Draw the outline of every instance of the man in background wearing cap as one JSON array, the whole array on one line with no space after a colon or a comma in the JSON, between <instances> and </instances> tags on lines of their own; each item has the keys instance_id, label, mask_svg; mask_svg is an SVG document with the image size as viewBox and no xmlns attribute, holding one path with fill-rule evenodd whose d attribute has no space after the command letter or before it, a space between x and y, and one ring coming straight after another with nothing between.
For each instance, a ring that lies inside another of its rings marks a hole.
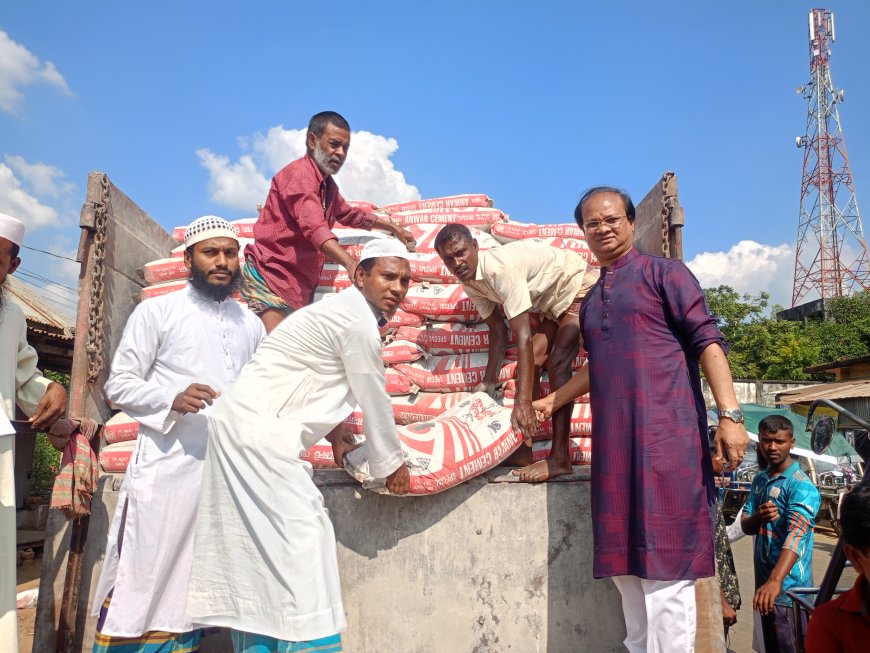
<instances>
[{"instance_id":1,"label":"man in background wearing cap","mask_svg":"<svg viewBox=\"0 0 870 653\"><path fill-rule=\"evenodd\" d=\"M391 492L404 495L409 489L409 478L386 389L379 328L406 296L411 276L405 245L393 239L378 239L366 244L354 275L354 285L334 296L294 312L268 336L233 386L209 415L209 442L196 527L195 550L187 603L188 615L195 623L232 628L236 653L271 651L341 651L340 632L347 626L340 593L334 532L308 464L299 456L326 435L333 444L334 459L340 465L348 446L339 433L341 424L358 404L364 416L372 474L384 479Z\"/></svg>"},{"instance_id":2,"label":"man in background wearing cap","mask_svg":"<svg viewBox=\"0 0 870 653\"><path fill-rule=\"evenodd\" d=\"M16 404L22 409L35 429L47 431L54 422L63 415L67 399L66 392L62 385L46 379L37 368L37 353L26 341L26 320L21 308L4 297L3 288L7 275L12 274L20 264L19 251L24 239L25 227L23 222L0 212L0 392L6 417L14 420ZM14 434L0 432L0 641L9 646L11 651L17 651L18 629L16 602L16 509L14 475Z\"/></svg>"},{"instance_id":3,"label":"man in background wearing cap","mask_svg":"<svg viewBox=\"0 0 870 653\"><path fill-rule=\"evenodd\" d=\"M246 249L246 263L243 270L242 294L251 309L261 317L269 333L290 313L310 303L326 257L344 266L352 279L356 262L340 245L332 229L337 222L345 226L371 230L373 226L390 233L409 246L413 246L414 238L407 230L375 215L352 207L342 197L333 178L341 168L349 150L351 134L348 122L338 113L326 111L311 117L306 137L307 154L278 172L272 180L269 195L254 227L255 243Z\"/></svg>"},{"instance_id":4,"label":"man in background wearing cap","mask_svg":"<svg viewBox=\"0 0 870 653\"><path fill-rule=\"evenodd\" d=\"M231 297L239 281L239 244L235 228L224 219L207 215L193 222L186 231L184 260L191 277L184 290L143 301L131 314L113 359L105 390L107 400L140 423L139 436L124 481L108 538L104 562L92 609L99 617L94 651L151 651L197 651L201 635L185 617L185 597L193 549L192 537L208 435L205 415L224 389L234 382L265 334L260 320Z\"/></svg>"}]
</instances>

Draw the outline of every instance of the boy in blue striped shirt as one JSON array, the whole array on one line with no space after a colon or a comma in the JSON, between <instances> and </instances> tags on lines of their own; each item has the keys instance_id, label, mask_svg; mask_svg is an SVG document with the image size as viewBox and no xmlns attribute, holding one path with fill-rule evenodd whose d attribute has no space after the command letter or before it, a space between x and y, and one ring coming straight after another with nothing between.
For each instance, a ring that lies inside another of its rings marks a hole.
<instances>
[{"instance_id":1,"label":"boy in blue striped shirt","mask_svg":"<svg viewBox=\"0 0 870 653\"><path fill-rule=\"evenodd\" d=\"M759 450L767 462L767 468L759 472L753 481L741 523L743 531L750 535L756 535L754 557L756 591L753 600L753 609L760 611L766 653L789 653L796 650L791 602L785 593L790 588L812 586L812 559L814 519L820 505L820 496L816 487L801 470L798 462L791 458L790 452L795 443L792 423L785 417L771 414L759 422Z\"/></svg>"}]
</instances>

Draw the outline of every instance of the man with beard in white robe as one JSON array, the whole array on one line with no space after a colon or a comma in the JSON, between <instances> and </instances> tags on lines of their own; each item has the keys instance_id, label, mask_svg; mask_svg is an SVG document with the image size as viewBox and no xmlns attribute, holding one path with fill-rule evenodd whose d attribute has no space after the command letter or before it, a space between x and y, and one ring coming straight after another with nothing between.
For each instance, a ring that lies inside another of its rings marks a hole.
<instances>
[{"instance_id":1,"label":"man with beard in white robe","mask_svg":"<svg viewBox=\"0 0 870 653\"><path fill-rule=\"evenodd\" d=\"M252 356L265 334L261 321L231 296L239 284L239 244L236 228L221 217L205 216L193 222L186 231L184 258L192 277L184 290L144 301L132 312L114 356L105 391L108 400L140 423L139 435L124 480L108 538L105 558L92 609L99 617L94 652L113 651L197 651L202 634L185 616L185 600L193 548L193 533L207 442L207 415Z\"/></svg>"},{"instance_id":2,"label":"man with beard in white robe","mask_svg":"<svg viewBox=\"0 0 870 653\"><path fill-rule=\"evenodd\" d=\"M312 479L312 467L299 456L325 435L332 441L335 460L340 463L349 447L340 434L340 425L358 404L365 420L370 467L374 476L386 479L387 487L396 495L408 492L409 477L386 389L379 328L405 297L411 277L406 247L397 240L378 239L366 244L354 275L354 287L292 313L273 330L241 373L238 381L209 415L209 443L196 526L195 551L188 595L188 616L196 623L231 628L236 653L319 651L333 653L341 650L340 632L347 626L340 593L335 536L321 496Z\"/></svg>"},{"instance_id":3,"label":"man with beard in white robe","mask_svg":"<svg viewBox=\"0 0 870 653\"><path fill-rule=\"evenodd\" d=\"M16 404L29 417L33 428L46 431L64 412L67 400L66 392L63 386L44 377L37 367L37 352L26 342L27 326L24 314L20 307L3 296L3 285L8 275L14 273L21 261L19 254L25 233L24 222L0 212L0 397L6 417L14 420ZM0 649L5 653L16 653L18 649L18 626L16 604L16 511L14 461L14 433L0 432Z\"/></svg>"}]
</instances>

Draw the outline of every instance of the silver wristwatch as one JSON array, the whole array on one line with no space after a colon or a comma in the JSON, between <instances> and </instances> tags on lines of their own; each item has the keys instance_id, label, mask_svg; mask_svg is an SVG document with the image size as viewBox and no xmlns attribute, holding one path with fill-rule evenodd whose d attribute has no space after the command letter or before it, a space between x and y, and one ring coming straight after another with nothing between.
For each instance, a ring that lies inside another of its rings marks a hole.
<instances>
[{"instance_id":1,"label":"silver wristwatch","mask_svg":"<svg viewBox=\"0 0 870 653\"><path fill-rule=\"evenodd\" d=\"M744 423L744 415L741 410L737 409L728 409L724 410L718 410L718 418L727 418L733 421L733 422L741 424Z\"/></svg>"}]
</instances>

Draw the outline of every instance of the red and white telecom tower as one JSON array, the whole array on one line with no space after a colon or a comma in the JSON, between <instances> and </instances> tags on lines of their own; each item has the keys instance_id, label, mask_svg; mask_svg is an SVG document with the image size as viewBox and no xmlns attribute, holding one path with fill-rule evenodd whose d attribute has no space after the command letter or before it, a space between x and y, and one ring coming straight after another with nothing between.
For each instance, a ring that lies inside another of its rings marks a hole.
<instances>
[{"instance_id":1,"label":"red and white telecom tower","mask_svg":"<svg viewBox=\"0 0 870 653\"><path fill-rule=\"evenodd\" d=\"M818 293L823 301L858 290L870 290L870 270L868 266L868 254L837 105L843 102L845 91L833 88L829 65L831 44L835 39L834 15L827 9L813 9L809 14L810 82L796 90L808 101L806 133L796 138L796 146L804 150L803 171L792 302L793 307Z\"/></svg>"}]
</instances>

